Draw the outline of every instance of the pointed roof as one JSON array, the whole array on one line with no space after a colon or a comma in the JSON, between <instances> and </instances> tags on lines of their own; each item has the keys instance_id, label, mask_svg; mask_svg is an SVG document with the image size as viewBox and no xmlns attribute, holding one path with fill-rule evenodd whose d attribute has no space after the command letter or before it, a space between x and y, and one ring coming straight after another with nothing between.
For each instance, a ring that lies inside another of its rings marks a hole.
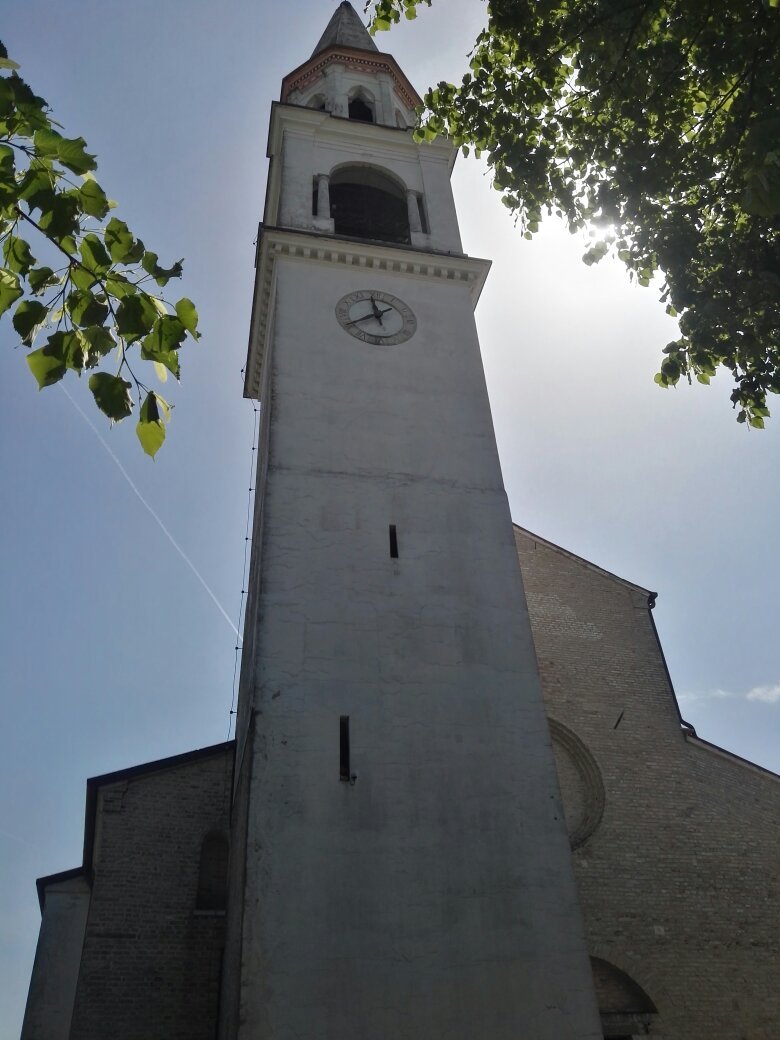
<instances>
[{"instance_id":1,"label":"pointed roof","mask_svg":"<svg viewBox=\"0 0 780 1040\"><path fill-rule=\"evenodd\" d=\"M312 57L331 47L336 46L348 47L360 50L379 51L360 18L348 0L343 0L332 16L322 36L312 53Z\"/></svg>"}]
</instances>

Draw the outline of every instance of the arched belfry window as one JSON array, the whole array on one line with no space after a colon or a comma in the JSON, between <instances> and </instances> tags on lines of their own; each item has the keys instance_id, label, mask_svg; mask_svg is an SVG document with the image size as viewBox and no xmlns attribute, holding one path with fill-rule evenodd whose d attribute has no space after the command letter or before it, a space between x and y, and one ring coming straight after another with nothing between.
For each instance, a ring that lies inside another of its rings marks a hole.
<instances>
[{"instance_id":1,"label":"arched belfry window","mask_svg":"<svg viewBox=\"0 0 780 1040\"><path fill-rule=\"evenodd\" d=\"M334 224L335 233L358 238L406 244L410 243L410 230L408 208L405 189L394 178L372 167L354 165L340 168L330 176L330 209Z\"/></svg>"},{"instance_id":2,"label":"arched belfry window","mask_svg":"<svg viewBox=\"0 0 780 1040\"><path fill-rule=\"evenodd\" d=\"M315 94L307 103L307 107L320 111L327 111L326 98L321 94Z\"/></svg>"},{"instance_id":3,"label":"arched belfry window","mask_svg":"<svg viewBox=\"0 0 780 1040\"><path fill-rule=\"evenodd\" d=\"M360 90L358 90L348 98L348 114L350 119L372 123L375 122L375 111L373 103L367 95Z\"/></svg>"},{"instance_id":4,"label":"arched belfry window","mask_svg":"<svg viewBox=\"0 0 780 1040\"><path fill-rule=\"evenodd\" d=\"M227 878L229 845L227 837L222 832L211 832L204 839L201 847L196 904L198 910L222 911L226 910L227 894Z\"/></svg>"}]
</instances>

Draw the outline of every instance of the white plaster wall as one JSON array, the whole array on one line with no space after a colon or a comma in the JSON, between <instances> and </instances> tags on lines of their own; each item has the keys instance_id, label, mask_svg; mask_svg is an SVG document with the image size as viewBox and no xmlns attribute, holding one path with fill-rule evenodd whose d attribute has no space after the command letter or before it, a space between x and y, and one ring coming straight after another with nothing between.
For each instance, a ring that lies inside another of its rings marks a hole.
<instances>
[{"instance_id":1,"label":"white plaster wall","mask_svg":"<svg viewBox=\"0 0 780 1040\"><path fill-rule=\"evenodd\" d=\"M343 64L333 63L326 67L322 76L302 90L294 90L289 97L289 102L300 105L309 105L315 97L324 97L327 111L338 116L347 116L349 98L356 89L364 88L374 106L376 123L396 127L396 111L400 112L407 126L411 126L415 123L414 113L401 98L390 73L378 73L373 75L345 68Z\"/></svg>"},{"instance_id":2,"label":"white plaster wall","mask_svg":"<svg viewBox=\"0 0 780 1040\"><path fill-rule=\"evenodd\" d=\"M263 568L254 645L254 758L248 827L240 1038L451 1040L596 1040L600 1032L508 508L503 490L467 287L287 258L278 262L271 386L273 406L262 540ZM418 331L406 344L382 348L361 343L338 326L333 310L342 294L371 287L402 297L417 313ZM353 786L339 781L339 715L351 718ZM389 558L389 523L397 524L400 559Z\"/></svg>"},{"instance_id":3,"label":"white plaster wall","mask_svg":"<svg viewBox=\"0 0 780 1040\"><path fill-rule=\"evenodd\" d=\"M83 876L52 884L47 888L44 908L21 1036L21 1040L68 1040L90 899L89 888Z\"/></svg>"},{"instance_id":4,"label":"white plaster wall","mask_svg":"<svg viewBox=\"0 0 780 1040\"><path fill-rule=\"evenodd\" d=\"M334 120L325 113L303 112L277 105L274 118L282 121L282 168L280 198L277 214L269 213L268 220L281 226L313 230L323 230L312 213L312 192L314 178L319 174L329 174L344 164L367 164L391 174L407 188L424 196L431 233L415 237L415 246L442 252L463 252L450 183L449 150L417 145L412 140L411 132Z\"/></svg>"}]
</instances>

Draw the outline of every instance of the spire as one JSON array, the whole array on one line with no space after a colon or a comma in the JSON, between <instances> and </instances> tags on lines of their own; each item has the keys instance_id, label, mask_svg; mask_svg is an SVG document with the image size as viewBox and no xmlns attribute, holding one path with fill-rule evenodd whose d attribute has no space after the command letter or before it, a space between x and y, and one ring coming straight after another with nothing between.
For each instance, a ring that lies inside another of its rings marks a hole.
<instances>
[{"instance_id":1,"label":"spire","mask_svg":"<svg viewBox=\"0 0 780 1040\"><path fill-rule=\"evenodd\" d=\"M377 51L377 48L360 18L348 0L344 0L338 7L332 16L320 40L312 53L312 57L328 48L339 45L361 50Z\"/></svg>"}]
</instances>

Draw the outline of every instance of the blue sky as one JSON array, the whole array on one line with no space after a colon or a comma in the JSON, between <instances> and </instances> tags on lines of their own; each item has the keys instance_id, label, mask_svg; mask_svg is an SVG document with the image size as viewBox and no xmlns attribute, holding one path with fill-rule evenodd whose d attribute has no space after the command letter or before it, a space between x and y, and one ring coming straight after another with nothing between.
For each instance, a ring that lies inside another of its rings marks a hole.
<instances>
[{"instance_id":1,"label":"blue sky","mask_svg":"<svg viewBox=\"0 0 780 1040\"><path fill-rule=\"evenodd\" d=\"M172 290L196 300L204 339L185 349L182 384L168 394L176 406L168 440L154 464L141 453L131 427L106 428L79 380L38 393L6 322L0 325L0 436L2 595L0 678L3 702L0 850L4 928L0 956L0 1040L17 1038L39 923L34 878L80 863L86 777L225 740L232 696L235 637L229 623L137 496L99 436L234 622L239 609L254 415L240 391L251 303L255 233L263 202L267 118L283 76L307 57L335 6L334 0L150 2L7 0L2 39L30 83L49 100L68 133L84 135L99 159L98 180L121 205L117 212L166 261L186 256L184 280ZM506 486L516 522L660 594L655 616L683 713L704 737L780 771L780 651L776 634L780 585L777 533L780 409L764 433L736 426L722 375L712 385L662 392L652 383L660 349L675 331L653 291L629 285L620 266L582 266L583 241L550 223L532 244L522 241L478 162L458 160L454 184L466 251L495 261L477 313ZM485 9L475 0L444 0L379 40L419 88L459 76Z\"/></svg>"}]
</instances>

